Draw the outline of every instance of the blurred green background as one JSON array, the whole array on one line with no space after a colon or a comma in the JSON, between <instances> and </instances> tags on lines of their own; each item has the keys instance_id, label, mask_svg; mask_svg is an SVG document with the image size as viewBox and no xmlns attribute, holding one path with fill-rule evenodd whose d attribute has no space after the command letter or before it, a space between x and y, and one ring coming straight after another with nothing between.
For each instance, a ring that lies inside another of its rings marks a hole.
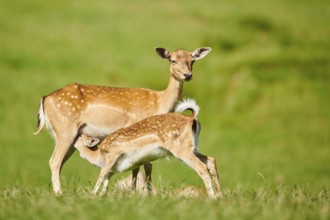
<instances>
[{"instance_id":1,"label":"blurred green background","mask_svg":"<svg viewBox=\"0 0 330 220\"><path fill-rule=\"evenodd\" d=\"M200 117L202 128L200 139L200 151L216 158L223 188L228 189L237 187L252 188L266 183L272 186L283 184L290 186L297 185L307 185L318 188L329 187L330 162L330 101L329 25L330 9L328 1L286 0L255 0L251 1L237 0L226 1L222 0L188 1L181 0L153 1L142 0L110 1L82 1L0 0L0 11L0 185L2 189L17 186L49 189L50 180L48 162L55 143L45 131L36 137L31 134L36 130L38 108L40 97L72 82L100 85L151 88L159 91L167 86L169 75L169 63L159 58L153 48L159 46L172 50L182 48L192 51L201 46L211 46L214 51L194 65L194 79L184 85L183 97L191 97L197 100L201 108ZM196 174L182 163L171 160L162 160L154 163L153 182L167 184L174 187L184 184L202 186L202 182ZM65 165L61 176L64 191L77 182L82 185L94 184L99 170L82 160L76 152Z\"/></svg>"}]
</instances>

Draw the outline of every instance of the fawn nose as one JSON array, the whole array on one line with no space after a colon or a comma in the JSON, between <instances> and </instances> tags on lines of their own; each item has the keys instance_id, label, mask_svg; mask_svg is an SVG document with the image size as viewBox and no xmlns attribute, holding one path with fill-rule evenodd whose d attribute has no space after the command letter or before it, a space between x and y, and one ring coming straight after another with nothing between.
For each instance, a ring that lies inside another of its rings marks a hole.
<instances>
[{"instance_id":1,"label":"fawn nose","mask_svg":"<svg viewBox=\"0 0 330 220\"><path fill-rule=\"evenodd\" d=\"M188 81L192 79L192 74L190 73L185 73L183 74L185 78L185 80L189 80Z\"/></svg>"}]
</instances>

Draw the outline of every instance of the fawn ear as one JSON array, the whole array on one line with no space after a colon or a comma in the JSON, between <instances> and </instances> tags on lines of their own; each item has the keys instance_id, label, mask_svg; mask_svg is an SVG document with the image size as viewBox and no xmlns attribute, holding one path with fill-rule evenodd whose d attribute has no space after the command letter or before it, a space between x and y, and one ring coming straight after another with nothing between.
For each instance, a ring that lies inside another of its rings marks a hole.
<instances>
[{"instance_id":1,"label":"fawn ear","mask_svg":"<svg viewBox=\"0 0 330 220\"><path fill-rule=\"evenodd\" d=\"M169 51L167 49L159 47L155 48L156 51L159 56L164 59L169 59L171 55Z\"/></svg>"},{"instance_id":2,"label":"fawn ear","mask_svg":"<svg viewBox=\"0 0 330 220\"><path fill-rule=\"evenodd\" d=\"M192 51L192 55L194 59L194 60L198 60L201 59L207 55L212 49L213 48L207 47L200 47L202 48L197 48L193 53Z\"/></svg>"},{"instance_id":3,"label":"fawn ear","mask_svg":"<svg viewBox=\"0 0 330 220\"><path fill-rule=\"evenodd\" d=\"M100 141L100 139L96 138L91 138L93 137L87 139L85 143L87 147L93 147L97 145Z\"/></svg>"}]
</instances>

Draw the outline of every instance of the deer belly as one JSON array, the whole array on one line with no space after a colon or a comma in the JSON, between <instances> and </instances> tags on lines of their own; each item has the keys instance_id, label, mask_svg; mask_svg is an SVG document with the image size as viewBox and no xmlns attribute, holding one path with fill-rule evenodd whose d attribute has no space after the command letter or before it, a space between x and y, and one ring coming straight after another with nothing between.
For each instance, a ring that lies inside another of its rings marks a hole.
<instances>
[{"instance_id":1,"label":"deer belly","mask_svg":"<svg viewBox=\"0 0 330 220\"><path fill-rule=\"evenodd\" d=\"M108 127L103 127L97 126L90 124L86 124L80 129L80 133L87 135L91 137L93 137L103 139L103 138L117 130L116 128Z\"/></svg>"},{"instance_id":2,"label":"deer belly","mask_svg":"<svg viewBox=\"0 0 330 220\"><path fill-rule=\"evenodd\" d=\"M153 161L164 157L170 154L169 153L169 152L163 148L158 146L151 146L149 147L145 147L141 149L137 150L133 150L127 153L123 156L122 156L111 170L114 172L122 172L133 169L142 165L145 163Z\"/></svg>"},{"instance_id":3,"label":"deer belly","mask_svg":"<svg viewBox=\"0 0 330 220\"><path fill-rule=\"evenodd\" d=\"M103 138L108 135L121 128L128 126L131 119L130 115L119 108L114 108L116 107L109 106L102 104L93 104L88 107L82 114L80 118L80 123L83 124L79 131L82 133L94 137Z\"/></svg>"}]
</instances>

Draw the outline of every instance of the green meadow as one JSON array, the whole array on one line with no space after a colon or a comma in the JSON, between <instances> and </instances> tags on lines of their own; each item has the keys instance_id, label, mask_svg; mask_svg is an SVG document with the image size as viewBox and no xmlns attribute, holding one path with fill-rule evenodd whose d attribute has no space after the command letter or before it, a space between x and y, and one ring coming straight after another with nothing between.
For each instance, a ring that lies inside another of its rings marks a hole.
<instances>
[{"instance_id":1,"label":"green meadow","mask_svg":"<svg viewBox=\"0 0 330 220\"><path fill-rule=\"evenodd\" d=\"M330 6L328 1L288 0L245 0L163 1L132 0L120 1L82 1L0 0L0 215L1 219L201 219L330 219L329 189L330 177ZM64 195L56 198L52 193L48 161L53 151L54 141L46 130L36 136L32 135L37 126L37 114L40 98L45 95L72 82L87 84L128 87L143 87L158 90L165 89L169 78L169 62L160 58L154 51L154 47L164 47L171 51L182 48L192 51L201 46L212 47L212 52L194 65L193 80L184 84L183 97L193 97L201 107L199 116L202 126L199 151L216 158L224 197L217 202L206 198L203 183L195 172L175 159L163 159L153 163L153 181L158 194L146 196L113 188L114 183L129 174L114 175L106 195L102 197L91 197L90 192L97 178L99 170L80 158L78 152L65 164L61 176ZM178 196L176 190L191 186L196 187L204 192L199 198Z\"/></svg>"}]
</instances>

